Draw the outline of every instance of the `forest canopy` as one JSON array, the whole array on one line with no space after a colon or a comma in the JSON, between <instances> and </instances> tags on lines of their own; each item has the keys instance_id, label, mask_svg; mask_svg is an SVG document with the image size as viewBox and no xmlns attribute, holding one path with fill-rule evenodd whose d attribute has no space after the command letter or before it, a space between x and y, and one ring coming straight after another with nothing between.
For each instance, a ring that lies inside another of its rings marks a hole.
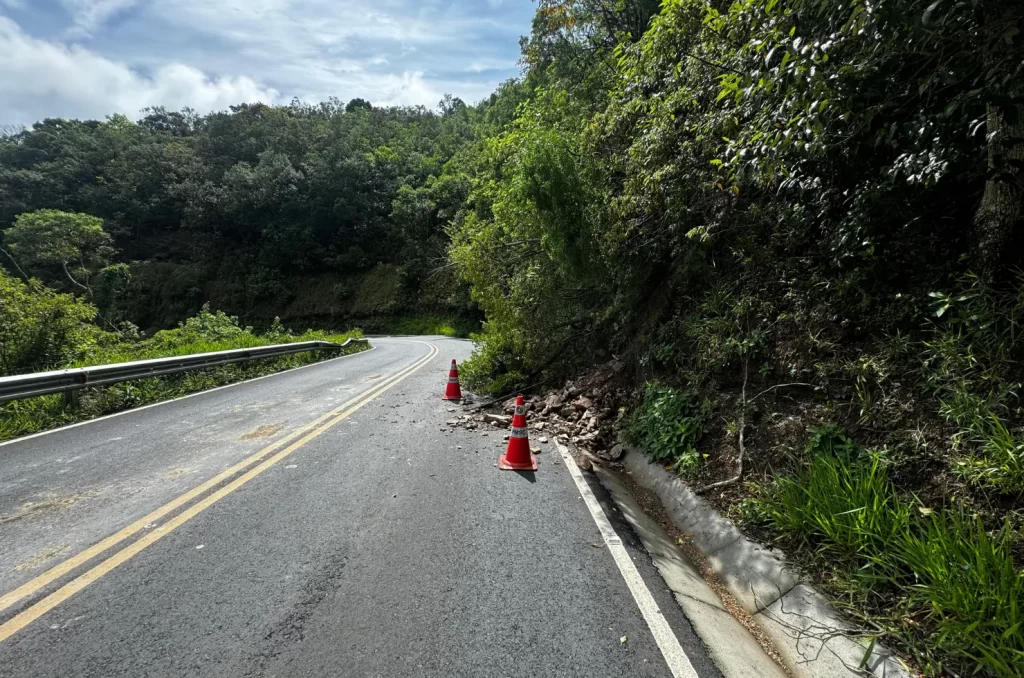
<instances>
[{"instance_id":1,"label":"forest canopy","mask_svg":"<svg viewBox=\"0 0 1024 678\"><path fill-rule=\"evenodd\" d=\"M444 268L447 241L442 227L464 201L469 183L459 171L446 172L447 163L467 150L486 123L487 106L472 108L450 96L440 103L440 113L421 108L377 108L362 100L281 106L242 103L225 112L200 115L190 110L146 109L136 122L117 114L104 121L48 119L0 140L0 229L4 229L4 264L16 275L35 277L59 290L87 294L108 322L131 322L145 329L168 328L196 312L204 302L265 324L278 315L292 322L331 322L411 311L474 316L466 292ZM367 279L372 290L360 290Z\"/></svg>"}]
</instances>

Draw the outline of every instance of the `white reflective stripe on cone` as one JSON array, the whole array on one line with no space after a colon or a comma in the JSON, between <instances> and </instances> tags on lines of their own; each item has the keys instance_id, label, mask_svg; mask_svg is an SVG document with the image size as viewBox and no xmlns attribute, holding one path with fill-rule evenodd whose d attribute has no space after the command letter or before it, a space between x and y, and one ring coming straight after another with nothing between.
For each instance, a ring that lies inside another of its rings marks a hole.
<instances>
[{"instance_id":1,"label":"white reflective stripe on cone","mask_svg":"<svg viewBox=\"0 0 1024 678\"><path fill-rule=\"evenodd\" d=\"M527 427L513 427L511 433L511 437L520 438L527 438Z\"/></svg>"}]
</instances>

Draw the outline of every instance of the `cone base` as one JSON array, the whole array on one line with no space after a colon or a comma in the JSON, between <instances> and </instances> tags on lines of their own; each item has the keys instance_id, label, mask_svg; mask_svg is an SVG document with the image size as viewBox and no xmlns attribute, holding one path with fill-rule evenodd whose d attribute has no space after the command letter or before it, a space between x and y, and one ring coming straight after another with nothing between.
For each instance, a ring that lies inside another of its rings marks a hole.
<instances>
[{"instance_id":1,"label":"cone base","mask_svg":"<svg viewBox=\"0 0 1024 678\"><path fill-rule=\"evenodd\" d=\"M452 396L444 395L443 397L442 395L442 400L453 401L458 401L463 399L461 395L457 396Z\"/></svg>"},{"instance_id":2,"label":"cone base","mask_svg":"<svg viewBox=\"0 0 1024 678\"><path fill-rule=\"evenodd\" d=\"M538 471L538 465L535 457L531 453L529 462L519 463L511 463L506 459L507 453L502 453L499 458L498 467L501 470Z\"/></svg>"}]
</instances>

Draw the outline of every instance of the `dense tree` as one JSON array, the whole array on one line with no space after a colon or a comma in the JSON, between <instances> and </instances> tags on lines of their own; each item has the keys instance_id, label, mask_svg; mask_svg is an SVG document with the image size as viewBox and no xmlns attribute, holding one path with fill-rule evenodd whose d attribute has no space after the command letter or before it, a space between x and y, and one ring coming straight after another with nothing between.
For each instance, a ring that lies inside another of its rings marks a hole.
<instances>
[{"instance_id":1,"label":"dense tree","mask_svg":"<svg viewBox=\"0 0 1024 678\"><path fill-rule=\"evenodd\" d=\"M22 263L27 270L48 272L53 269L61 271L66 282L92 296L93 292L90 282L93 276L108 263L114 253L109 235L104 231L101 219L85 214L64 212L57 210L41 210L20 215L13 226L4 231L4 240L13 256L11 260Z\"/></svg>"},{"instance_id":2,"label":"dense tree","mask_svg":"<svg viewBox=\"0 0 1024 678\"><path fill-rule=\"evenodd\" d=\"M457 98L445 96L438 114L423 108L376 108L363 100L272 107L261 104L241 104L226 112L201 116L190 110L145 109L137 124L120 115L97 121L46 120L0 140L0 229L10 227L23 214L46 209L94 215L112 237L124 266L110 271L96 300L106 317L151 328L169 326L194 313L206 301L264 323L279 314L292 323L327 315L344 324L355 301L348 293L378 265L399 265L405 285L396 292L396 309L459 314L467 311L465 293L450 275L430 278L432 270L445 266L444 224L460 206L469 188L455 179L442 179L447 161L478 139L480 121L488 106L470 107ZM39 268L54 265L69 288L93 287L99 262L87 262L88 275L76 275L77 258L68 259L69 276L59 270L60 262L29 261L13 251L8 235L6 265L18 276L15 260L30 274L62 286L52 271ZM429 278L431 287L424 305L417 298ZM417 194L416 209L406 201Z\"/></svg>"},{"instance_id":3,"label":"dense tree","mask_svg":"<svg viewBox=\"0 0 1024 678\"><path fill-rule=\"evenodd\" d=\"M488 145L470 204L455 222L453 252L490 317L496 345L514 336L493 319L511 312L503 327L533 327L528 344L513 342L525 370L534 370L562 350L587 356L604 343L637 348L632 331L686 310L668 298L694 300L723 286L764 297L767 311L787 315L790 322L811 303L830 305L848 333L917 330L926 293L971 269L992 280L1011 278L1021 250L1021 94L1024 58L1020 3L993 0L958 3L929 0L888 0L847 4L821 0L743 0L727 4L677 0L662 3L547 0L540 2L531 37L523 41L530 100ZM549 279L573 271L548 294L532 293L531 270ZM582 194L586 209L573 209ZM506 272L509 256L519 264Z\"/></svg>"}]
</instances>

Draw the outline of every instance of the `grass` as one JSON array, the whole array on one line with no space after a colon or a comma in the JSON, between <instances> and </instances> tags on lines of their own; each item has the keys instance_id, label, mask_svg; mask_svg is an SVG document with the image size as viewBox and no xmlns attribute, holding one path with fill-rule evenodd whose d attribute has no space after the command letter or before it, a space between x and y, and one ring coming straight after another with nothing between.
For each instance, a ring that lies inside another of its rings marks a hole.
<instances>
[{"instance_id":1,"label":"grass","mask_svg":"<svg viewBox=\"0 0 1024 678\"><path fill-rule=\"evenodd\" d=\"M835 455L817 457L802 475L779 479L771 516L776 527L787 533L811 542L831 557L847 563L860 575L869 578L888 575L888 564L877 556L885 553L888 545L905 534L911 519L911 503L899 500L878 457L853 462Z\"/></svg>"},{"instance_id":2,"label":"grass","mask_svg":"<svg viewBox=\"0 0 1024 678\"><path fill-rule=\"evenodd\" d=\"M448 337L465 336L459 334L455 327L455 323L449 319L438 316L425 316L403 319L397 324L397 334L420 335L440 335Z\"/></svg>"},{"instance_id":3,"label":"grass","mask_svg":"<svg viewBox=\"0 0 1024 678\"><path fill-rule=\"evenodd\" d=\"M993 533L988 532L979 517L968 515L958 509L935 513L917 522L902 540L894 544L894 556L907 574L910 600L938 627L933 639L936 648L963 663L986 669L995 676L1024 676L1024 575L1014 567L1011 551L1013 535L1008 523Z\"/></svg>"},{"instance_id":4,"label":"grass","mask_svg":"<svg viewBox=\"0 0 1024 678\"><path fill-rule=\"evenodd\" d=\"M881 601L880 610L900 631L900 641L917 656L923 670L934 676L945 672L1012 677L1024 676L1024 575L1015 565L1011 549L1015 536L1008 523L990 533L980 518L959 509L927 509L913 498L898 495L880 455L859 448L832 426L814 431L805 467L795 475L779 479L761 496L759 510L778 530L798 540L815 555L855 599Z\"/></svg>"},{"instance_id":5,"label":"grass","mask_svg":"<svg viewBox=\"0 0 1024 678\"><path fill-rule=\"evenodd\" d=\"M423 335L440 335L450 337L467 338L479 329L479 320L464 316L437 314L427 314L423 315L387 315L361 316L354 319L367 332L374 334Z\"/></svg>"},{"instance_id":6,"label":"grass","mask_svg":"<svg viewBox=\"0 0 1024 678\"><path fill-rule=\"evenodd\" d=\"M188 372L181 374L122 383L103 388L84 389L76 406L67 406L60 394L8 402L0 406L0 441L73 423L308 364L339 355L339 351L313 351ZM173 330L158 332L151 338L117 342L95 347L83 358L61 367L77 367L296 342L318 340L342 343L347 339L362 337L360 330L339 334L311 331L295 336L276 324L266 333L258 335L249 328L238 327L236 318L205 310ZM344 349L345 354L365 350L365 345L356 344Z\"/></svg>"}]
</instances>

